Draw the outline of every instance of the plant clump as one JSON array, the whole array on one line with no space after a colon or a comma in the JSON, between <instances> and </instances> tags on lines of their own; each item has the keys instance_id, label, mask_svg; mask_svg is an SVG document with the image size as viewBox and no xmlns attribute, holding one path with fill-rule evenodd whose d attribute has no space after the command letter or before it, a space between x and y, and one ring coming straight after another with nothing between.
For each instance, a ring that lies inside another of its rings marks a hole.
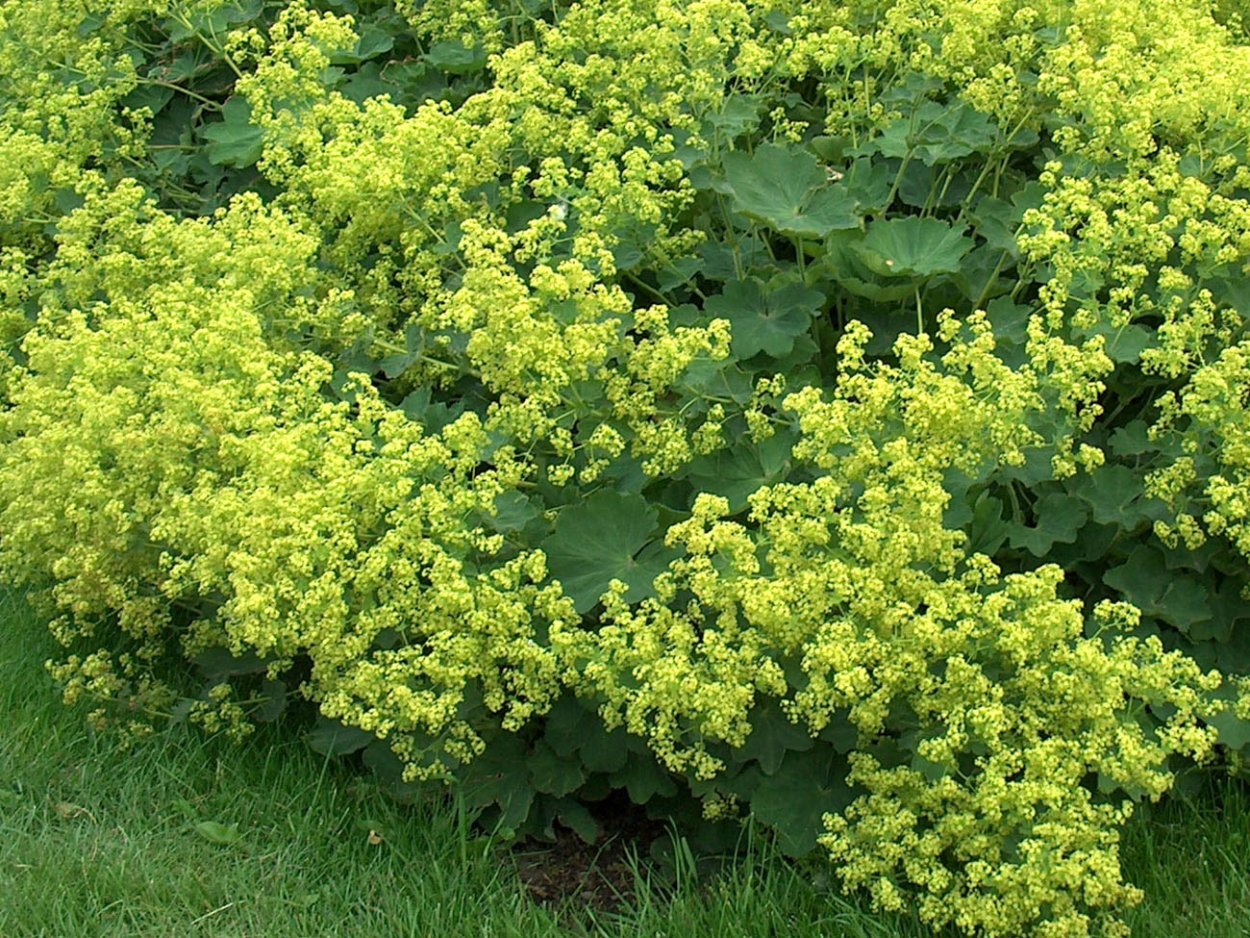
<instances>
[{"instance_id":1,"label":"plant clump","mask_svg":"<svg viewBox=\"0 0 1250 938\"><path fill-rule=\"evenodd\" d=\"M1139 892L1120 876L1117 833L1137 802L1158 799L1203 762L1240 766L1250 743L1250 333L1250 48L1237 4L1024 0L556 0L294 0L0 1L0 575L41 602L66 653L49 665L67 694L135 732L173 715L242 736L298 696L319 709L313 745L362 758L405 794L450 781L498 832L551 837L558 823L594 840L592 804L620 791L709 850L728 845L752 816L793 856L823 851L844 885L974 935L1112 936Z\"/></svg>"}]
</instances>

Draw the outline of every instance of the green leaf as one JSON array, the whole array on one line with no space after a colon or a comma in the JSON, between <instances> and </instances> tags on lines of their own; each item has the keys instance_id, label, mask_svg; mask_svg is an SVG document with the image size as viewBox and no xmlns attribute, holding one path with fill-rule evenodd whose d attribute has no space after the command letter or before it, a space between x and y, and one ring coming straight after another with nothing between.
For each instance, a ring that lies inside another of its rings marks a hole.
<instances>
[{"instance_id":1,"label":"green leaf","mask_svg":"<svg viewBox=\"0 0 1250 938\"><path fill-rule=\"evenodd\" d=\"M803 856L816 848L818 836L825 831L822 820L824 813L839 813L851 803L853 796L841 767L842 760L825 747L818 747L805 752L788 751L776 773L761 778L750 799L751 810L757 819L776 831L779 848L788 855Z\"/></svg>"},{"instance_id":2,"label":"green leaf","mask_svg":"<svg viewBox=\"0 0 1250 938\"><path fill-rule=\"evenodd\" d=\"M746 233L733 244L725 243L719 240L707 240L697 248L698 257L703 267L703 276L708 280L725 282L738 278L738 268L734 261L736 257L744 270L752 270L761 267L773 268L773 264L764 239L752 233Z\"/></svg>"},{"instance_id":3,"label":"green leaf","mask_svg":"<svg viewBox=\"0 0 1250 938\"><path fill-rule=\"evenodd\" d=\"M796 338L810 331L814 317L819 315L824 302L824 294L793 281L783 282L779 285L767 285L755 278L727 283L720 295L709 297L704 308L711 317L729 319L732 331L732 352L740 359L746 359L762 352L774 358L784 357L793 349Z\"/></svg>"},{"instance_id":4,"label":"green leaf","mask_svg":"<svg viewBox=\"0 0 1250 938\"><path fill-rule=\"evenodd\" d=\"M401 353L395 353L381 360L378 366L388 379L394 379L400 376L414 364L422 359L427 350L427 335L425 330L419 326L414 324L407 327L405 331L405 351Z\"/></svg>"},{"instance_id":5,"label":"green leaf","mask_svg":"<svg viewBox=\"0 0 1250 938\"><path fill-rule=\"evenodd\" d=\"M999 297L988 304L986 310L989 321L993 329L996 341L1000 344L1013 345L1024 345L1027 340L1027 329L1032 312L1029 307L1015 304L1009 297Z\"/></svg>"},{"instance_id":6,"label":"green leaf","mask_svg":"<svg viewBox=\"0 0 1250 938\"><path fill-rule=\"evenodd\" d=\"M1044 496L1033 506L1038 523L1032 527L1016 525L1011 528L1010 541L1012 547L1026 549L1036 557L1043 557L1055 543L1073 543L1089 516L1088 509L1080 500L1063 493L1052 493Z\"/></svg>"},{"instance_id":7,"label":"green leaf","mask_svg":"<svg viewBox=\"0 0 1250 938\"><path fill-rule=\"evenodd\" d=\"M656 276L657 285L661 291L670 291L688 283L699 273L703 270L704 263L701 258L694 256L686 256L669 261L668 266L660 270Z\"/></svg>"},{"instance_id":8,"label":"green leaf","mask_svg":"<svg viewBox=\"0 0 1250 938\"><path fill-rule=\"evenodd\" d=\"M344 725L334 720L320 718L314 729L307 734L306 739L310 747L315 751L324 755L337 756L354 753L377 739L373 734L359 728Z\"/></svg>"},{"instance_id":9,"label":"green leaf","mask_svg":"<svg viewBox=\"0 0 1250 938\"><path fill-rule=\"evenodd\" d=\"M1005 467L999 471L1003 479L1018 481L1030 488L1054 478L1051 448L1046 446L1038 446L1025 449L1025 460L1024 465Z\"/></svg>"},{"instance_id":10,"label":"green leaf","mask_svg":"<svg viewBox=\"0 0 1250 938\"><path fill-rule=\"evenodd\" d=\"M986 298L1010 292L1016 281L1001 276L1003 253L985 245L979 245L971 250L961 261L959 270L953 276L953 281L965 298L979 308L983 307Z\"/></svg>"},{"instance_id":11,"label":"green leaf","mask_svg":"<svg viewBox=\"0 0 1250 938\"><path fill-rule=\"evenodd\" d=\"M881 277L923 278L942 273L956 273L960 268L960 261L974 246L972 240L963 236L961 231L938 219L910 216L902 218L875 221L869 228L866 236L852 248L864 265Z\"/></svg>"},{"instance_id":12,"label":"green leaf","mask_svg":"<svg viewBox=\"0 0 1250 938\"><path fill-rule=\"evenodd\" d=\"M691 364L679 379L676 386L678 391L693 397L724 397L741 404L746 403L754 392L753 380L754 372L741 367L737 359L731 356L723 361L700 359Z\"/></svg>"},{"instance_id":13,"label":"green leaf","mask_svg":"<svg viewBox=\"0 0 1250 938\"><path fill-rule=\"evenodd\" d=\"M433 44L425 56L425 61L438 70L449 74L465 75L480 71L485 67L487 58L485 51L480 48L471 48L458 41L441 41Z\"/></svg>"},{"instance_id":14,"label":"green leaf","mask_svg":"<svg viewBox=\"0 0 1250 938\"><path fill-rule=\"evenodd\" d=\"M992 557L1007 538L1011 528L1010 524L1003 516L1004 503L986 490L981 492L973 504L971 522L967 530L968 537L967 550L971 553L981 553Z\"/></svg>"},{"instance_id":15,"label":"green leaf","mask_svg":"<svg viewBox=\"0 0 1250 938\"><path fill-rule=\"evenodd\" d=\"M734 139L757 128L761 119L761 113L765 100L757 95L733 94L724 99L719 110L706 116L704 123L716 131L725 139Z\"/></svg>"},{"instance_id":16,"label":"green leaf","mask_svg":"<svg viewBox=\"0 0 1250 938\"><path fill-rule=\"evenodd\" d=\"M921 214L930 214L929 209L952 208L961 204L969 195L977 175L969 169L946 176L946 171L939 167L926 165L919 161L912 161L903 169L897 193L898 198L906 205L921 210Z\"/></svg>"},{"instance_id":17,"label":"green leaf","mask_svg":"<svg viewBox=\"0 0 1250 938\"><path fill-rule=\"evenodd\" d=\"M1087 329L1073 329L1075 337L1085 339L1101 335L1106 339L1105 351L1114 362L1134 364L1140 360L1141 353L1155 344L1155 334L1153 330L1134 323L1129 323L1117 328L1105 321L1099 321L1094 327Z\"/></svg>"},{"instance_id":18,"label":"green leaf","mask_svg":"<svg viewBox=\"0 0 1250 938\"><path fill-rule=\"evenodd\" d=\"M917 113L918 132L916 138L916 149L922 160L929 165L959 159L990 150L993 146L998 135L998 129L992 119L962 101L941 104L936 102L923 104Z\"/></svg>"},{"instance_id":19,"label":"green leaf","mask_svg":"<svg viewBox=\"0 0 1250 938\"><path fill-rule=\"evenodd\" d=\"M844 178L838 183L855 204L856 215L876 215L887 210L894 177L889 165L883 161L865 158L860 158L851 162L844 174Z\"/></svg>"},{"instance_id":20,"label":"green leaf","mask_svg":"<svg viewBox=\"0 0 1250 938\"><path fill-rule=\"evenodd\" d=\"M203 135L209 142L206 150L209 161L215 165L245 168L252 165L260 158L263 148L263 129L250 123L251 113L250 104L241 96L233 96L224 105L222 111L223 120L203 128Z\"/></svg>"},{"instance_id":21,"label":"green leaf","mask_svg":"<svg viewBox=\"0 0 1250 938\"><path fill-rule=\"evenodd\" d=\"M1211 618L1212 614L1206 591L1200 583L1182 573L1169 570L1164 555L1149 544L1140 544L1124 563L1110 569L1103 576L1103 583L1119 591L1145 615L1166 621L1186 633L1195 625Z\"/></svg>"},{"instance_id":22,"label":"green leaf","mask_svg":"<svg viewBox=\"0 0 1250 938\"><path fill-rule=\"evenodd\" d=\"M540 740L526 762L531 783L538 792L558 797L562 797L576 790L586 778L582 764L578 759L561 757L547 744Z\"/></svg>"},{"instance_id":23,"label":"green leaf","mask_svg":"<svg viewBox=\"0 0 1250 938\"><path fill-rule=\"evenodd\" d=\"M856 228L859 224L853 197L844 189L831 186L829 178L814 155L806 150L769 143L761 146L752 154L735 151L726 155L724 162L726 182L733 200L734 208L784 234L796 237L822 238L833 230Z\"/></svg>"},{"instance_id":24,"label":"green leaf","mask_svg":"<svg viewBox=\"0 0 1250 938\"><path fill-rule=\"evenodd\" d=\"M917 157L929 166L952 161L991 150L998 136L998 129L990 118L961 101L942 103L926 100L913 114L901 117L886 127L880 135L859 149L864 154L878 153L891 158Z\"/></svg>"},{"instance_id":25,"label":"green leaf","mask_svg":"<svg viewBox=\"0 0 1250 938\"><path fill-rule=\"evenodd\" d=\"M777 703L769 699L764 699L757 702L750 716L752 730L746 742L736 754L743 760L756 759L765 775L773 775L778 771L787 752L810 750L816 743L805 728L790 721Z\"/></svg>"},{"instance_id":26,"label":"green leaf","mask_svg":"<svg viewBox=\"0 0 1250 938\"><path fill-rule=\"evenodd\" d=\"M1239 750L1250 744L1250 721L1240 719L1230 708L1207 719L1208 723L1217 729L1219 736L1219 742L1231 749Z\"/></svg>"},{"instance_id":27,"label":"green leaf","mask_svg":"<svg viewBox=\"0 0 1250 938\"><path fill-rule=\"evenodd\" d=\"M382 77L383 66L376 62L366 62L346 78L340 89L346 98L362 105L367 99L387 95L396 96L399 90L396 86Z\"/></svg>"},{"instance_id":28,"label":"green leaf","mask_svg":"<svg viewBox=\"0 0 1250 938\"><path fill-rule=\"evenodd\" d=\"M237 844L243 839L237 823L225 825L215 821L206 820L194 823L194 831L204 839L211 843L222 846L231 846Z\"/></svg>"},{"instance_id":29,"label":"green leaf","mask_svg":"<svg viewBox=\"0 0 1250 938\"><path fill-rule=\"evenodd\" d=\"M507 491L499 494L494 500L495 514L486 519L486 524L494 530L502 532L512 532L522 530L528 524L539 516L539 509L529 498L517 491Z\"/></svg>"},{"instance_id":30,"label":"green leaf","mask_svg":"<svg viewBox=\"0 0 1250 938\"><path fill-rule=\"evenodd\" d=\"M572 830L584 843L592 845L598 840L600 831L598 824L589 810L579 802L571 798L566 798L559 803L556 810L556 817L560 823Z\"/></svg>"},{"instance_id":31,"label":"green leaf","mask_svg":"<svg viewBox=\"0 0 1250 938\"><path fill-rule=\"evenodd\" d=\"M677 792L677 786L672 777L656 760L653 755L649 753L633 753L622 768L612 774L611 781L614 786L626 788L630 799L636 804L645 804L657 797L669 797Z\"/></svg>"},{"instance_id":32,"label":"green leaf","mask_svg":"<svg viewBox=\"0 0 1250 938\"><path fill-rule=\"evenodd\" d=\"M986 194L978 200L975 211L970 215L976 234L983 238L992 249L1006 253L1013 259L1019 257L1019 248L1015 233L1020 222L1021 212L1008 202Z\"/></svg>"},{"instance_id":33,"label":"green leaf","mask_svg":"<svg viewBox=\"0 0 1250 938\"><path fill-rule=\"evenodd\" d=\"M913 298L915 289L914 281L901 281L891 278L884 281L862 262L859 255L864 237L863 233L858 231L835 232L826 242L826 254L819 262L819 274L851 293L879 303L890 303ZM857 314L856 318L872 326L867 310ZM898 311L890 309L891 318ZM874 328L875 338L878 330Z\"/></svg>"},{"instance_id":34,"label":"green leaf","mask_svg":"<svg viewBox=\"0 0 1250 938\"><path fill-rule=\"evenodd\" d=\"M614 578L629 584L626 602L637 602L653 593L652 582L676 554L652 538L659 518L656 510L640 495L619 493L605 490L561 511L552 534L542 544L553 578L559 580L565 591L573 600L577 611L582 614L594 607Z\"/></svg>"},{"instance_id":35,"label":"green leaf","mask_svg":"<svg viewBox=\"0 0 1250 938\"><path fill-rule=\"evenodd\" d=\"M689 479L697 491L723 496L729 500L731 512L738 512L746 508L748 496L764 486L781 481L789 464L795 438L792 432L780 430L771 437L757 444L745 439L733 448L697 458L690 466Z\"/></svg>"},{"instance_id":36,"label":"green leaf","mask_svg":"<svg viewBox=\"0 0 1250 938\"><path fill-rule=\"evenodd\" d=\"M164 21L164 31L174 42L181 42L199 35L210 38L221 37L231 25L257 19L263 11L263 0L234 0L234 2L197 5L199 9L193 9L186 18L171 18Z\"/></svg>"},{"instance_id":37,"label":"green leaf","mask_svg":"<svg viewBox=\"0 0 1250 938\"><path fill-rule=\"evenodd\" d=\"M337 51L329 58L333 65L356 65L388 52L394 47L395 34L377 23L366 23L361 30L355 47L350 51Z\"/></svg>"},{"instance_id":38,"label":"green leaf","mask_svg":"<svg viewBox=\"0 0 1250 938\"><path fill-rule=\"evenodd\" d=\"M1109 442L1109 446L1112 452L1119 456L1140 456L1158 449L1159 444L1149 438L1149 424L1142 420L1134 420L1115 430L1111 435Z\"/></svg>"},{"instance_id":39,"label":"green leaf","mask_svg":"<svg viewBox=\"0 0 1250 938\"><path fill-rule=\"evenodd\" d=\"M1105 464L1071 481L1070 486L1074 493L1091 507L1091 518L1098 524L1113 524L1130 531L1150 519L1150 515L1140 507L1144 493L1142 476L1125 466L1116 464Z\"/></svg>"}]
</instances>

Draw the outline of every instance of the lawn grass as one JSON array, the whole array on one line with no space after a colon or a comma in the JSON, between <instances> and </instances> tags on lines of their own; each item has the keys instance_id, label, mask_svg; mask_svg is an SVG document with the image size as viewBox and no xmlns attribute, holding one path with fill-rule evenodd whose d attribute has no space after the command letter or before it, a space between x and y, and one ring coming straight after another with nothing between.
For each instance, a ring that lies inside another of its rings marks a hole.
<instances>
[{"instance_id":1,"label":"lawn grass","mask_svg":"<svg viewBox=\"0 0 1250 938\"><path fill-rule=\"evenodd\" d=\"M374 785L270 728L240 746L182 726L127 753L88 732L80 712L62 707L41 665L54 645L20 601L0 595L0 936L67 938L117 936L375 936L727 936L846 936L850 938L919 938L930 933L911 918L874 916L864 903L839 897L819 867L796 868L759 849L716 881L650 885L641 871L633 905L612 913L540 906L529 900L508 850L475 834L450 802L406 807L390 801ZM1207 938L1250 935L1250 789L1225 779L1193 805L1170 804L1132 823L1124 850L1130 876L1147 891L1147 901L1131 918L1135 935ZM202 822L238 827L237 843L214 843Z\"/></svg>"}]
</instances>

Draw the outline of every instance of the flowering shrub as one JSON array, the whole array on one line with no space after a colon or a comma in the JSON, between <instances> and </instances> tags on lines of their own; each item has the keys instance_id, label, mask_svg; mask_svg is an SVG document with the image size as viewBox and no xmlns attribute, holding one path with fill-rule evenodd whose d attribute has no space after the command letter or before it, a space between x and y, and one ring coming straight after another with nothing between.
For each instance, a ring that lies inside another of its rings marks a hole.
<instances>
[{"instance_id":1,"label":"flowering shrub","mask_svg":"<svg viewBox=\"0 0 1250 938\"><path fill-rule=\"evenodd\" d=\"M1022 0L632 0L427 2L219 0L0 1L0 573L43 603L66 655L51 666L70 700L86 697L134 730L174 712L240 735L299 695L320 708L314 744L363 759L404 786L452 780L499 830L549 836L558 821L593 839L592 802L619 788L711 845L753 814L795 855L823 849L846 886L867 889L882 909L914 905L927 922L989 935L1122 934L1116 913L1140 897L1119 875L1116 832L1137 801L1161 797L1191 761L1239 760L1250 741L1250 422L1250 169L1250 51L1238 4ZM180 697L192 664L205 683L198 696Z\"/></svg>"}]
</instances>

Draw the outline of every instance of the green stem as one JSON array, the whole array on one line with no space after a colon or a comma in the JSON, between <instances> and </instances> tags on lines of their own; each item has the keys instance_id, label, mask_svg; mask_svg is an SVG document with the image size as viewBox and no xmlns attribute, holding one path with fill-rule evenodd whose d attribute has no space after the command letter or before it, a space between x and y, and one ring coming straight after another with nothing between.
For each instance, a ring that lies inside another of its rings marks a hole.
<instances>
[{"instance_id":1,"label":"green stem","mask_svg":"<svg viewBox=\"0 0 1250 938\"><path fill-rule=\"evenodd\" d=\"M987 297L989 290L1000 273L1004 263L1008 256L1008 252L1004 251L976 301L973 308L978 310L983 309L983 305Z\"/></svg>"},{"instance_id":2,"label":"green stem","mask_svg":"<svg viewBox=\"0 0 1250 938\"><path fill-rule=\"evenodd\" d=\"M221 104L180 85L160 79L145 78L138 80L137 84L158 86L174 90L202 103L206 107L215 111L221 111Z\"/></svg>"},{"instance_id":3,"label":"green stem","mask_svg":"<svg viewBox=\"0 0 1250 938\"><path fill-rule=\"evenodd\" d=\"M672 301L656 288L648 284L632 273L627 271L625 275L628 281L632 283L661 302L666 306L671 307L675 305Z\"/></svg>"},{"instance_id":4,"label":"green stem","mask_svg":"<svg viewBox=\"0 0 1250 938\"><path fill-rule=\"evenodd\" d=\"M884 204L883 211L888 210L889 206L893 203L899 189L903 175L909 165L911 158L911 150L903 158L900 166Z\"/></svg>"}]
</instances>

